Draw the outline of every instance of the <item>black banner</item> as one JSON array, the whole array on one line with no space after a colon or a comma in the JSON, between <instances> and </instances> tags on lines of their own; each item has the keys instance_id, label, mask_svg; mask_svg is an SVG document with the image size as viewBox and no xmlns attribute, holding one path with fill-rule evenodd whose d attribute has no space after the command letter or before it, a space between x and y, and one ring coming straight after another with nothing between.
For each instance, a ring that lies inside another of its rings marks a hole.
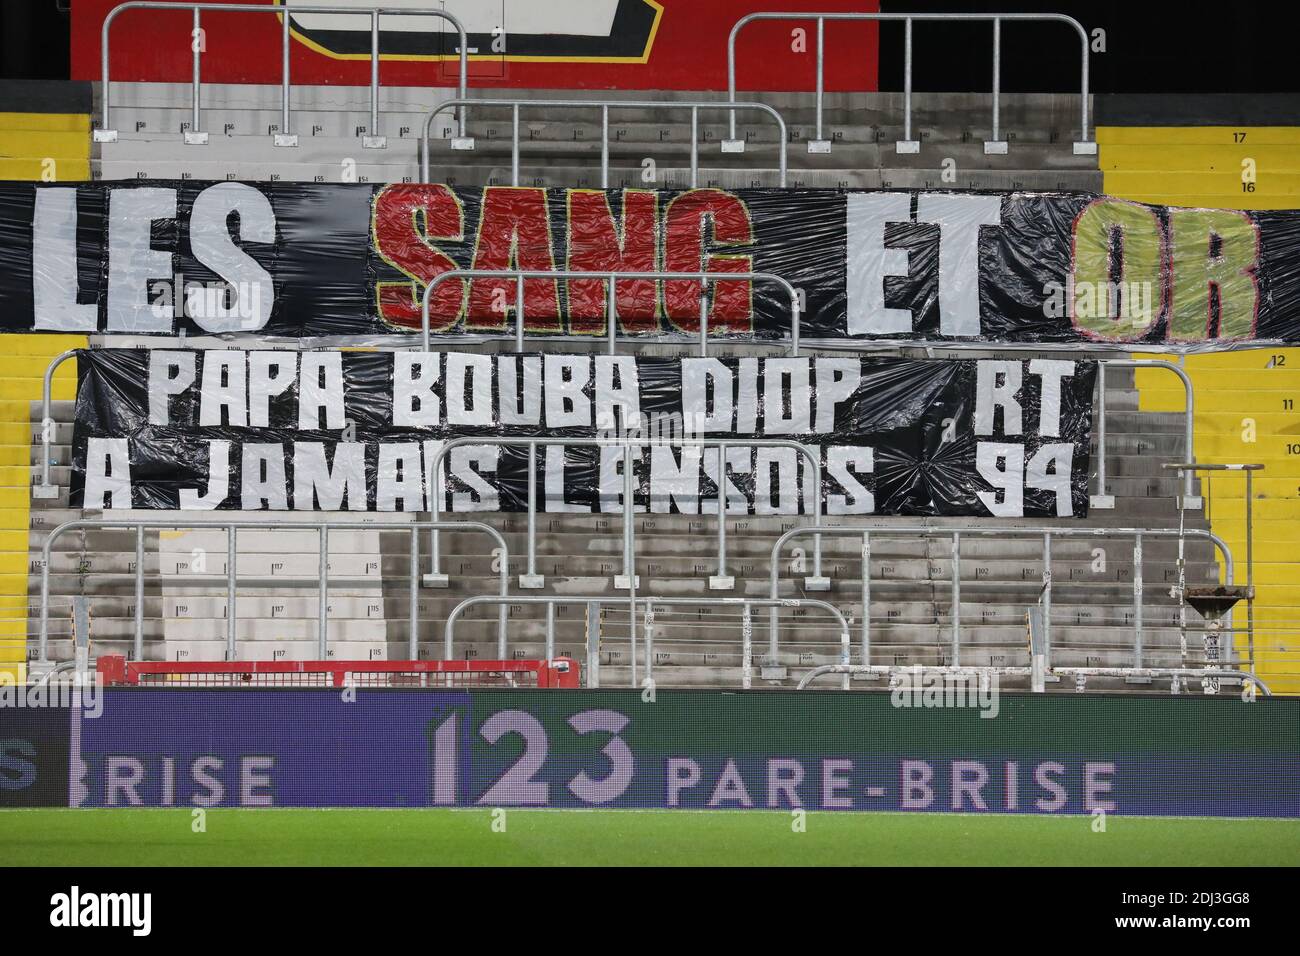
<instances>
[{"instance_id":1,"label":"black banner","mask_svg":"<svg viewBox=\"0 0 1300 956\"><path fill-rule=\"evenodd\" d=\"M608 190L261 182L144 181L76 184L0 183L0 330L147 334L252 332L285 337L410 334L420 326L420 297L431 279L454 269L771 273L796 289L804 337L1011 342L1223 343L1259 340L1300 341L1300 213L1165 208L1087 194L979 193L781 189ZM626 335L698 334L700 282L628 280L615 283L619 332ZM720 279L708 283L710 329L713 335L776 338L791 334L789 292L775 283ZM509 279L443 279L430 298L434 334L511 332L515 325L515 283ZM526 326L532 334L601 335L606 329L605 283L601 280L533 280L524 289Z\"/></svg>"},{"instance_id":2,"label":"black banner","mask_svg":"<svg viewBox=\"0 0 1300 956\"><path fill-rule=\"evenodd\" d=\"M111 350L80 351L71 507L104 508L426 511L431 487L441 487L443 512L527 510L528 448L520 445L462 443L438 452L453 439L481 436L569 439L536 447L538 501L551 512L621 512L623 443L634 438L635 504L654 513L717 513L718 451L704 443L725 438L729 513L786 514L812 512L814 465L793 443L809 446L822 471L821 499L826 514L1080 516L1087 510L1088 447L1096 364L1080 361L908 360L866 357L675 359L622 356L333 351Z\"/></svg>"}]
</instances>

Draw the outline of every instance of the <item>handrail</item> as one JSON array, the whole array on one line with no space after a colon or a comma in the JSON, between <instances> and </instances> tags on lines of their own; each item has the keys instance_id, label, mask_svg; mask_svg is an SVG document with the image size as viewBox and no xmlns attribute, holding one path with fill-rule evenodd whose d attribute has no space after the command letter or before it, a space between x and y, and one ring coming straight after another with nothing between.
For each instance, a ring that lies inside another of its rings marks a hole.
<instances>
[{"instance_id":1,"label":"handrail","mask_svg":"<svg viewBox=\"0 0 1300 956\"><path fill-rule=\"evenodd\" d=\"M1193 383L1185 370L1177 364L1162 360L1100 359L1098 363L1098 399L1097 494L1090 497L1091 507L1099 509L1114 509L1114 497L1106 494L1106 371L1107 367L1126 368L1160 368L1177 375L1183 384L1185 394L1184 423L1184 437L1186 461L1194 463L1194 418L1195 412ZM1189 470L1184 476L1184 500L1187 508L1198 509L1202 508L1202 499L1194 494L1194 476Z\"/></svg>"},{"instance_id":2,"label":"handrail","mask_svg":"<svg viewBox=\"0 0 1300 956\"><path fill-rule=\"evenodd\" d=\"M363 522L359 521L289 522L277 521L271 524L243 519L192 521L168 519L75 519L58 525L45 540L42 551L39 640L39 661L48 662L48 628L50 563L53 543L67 532L77 530L136 530L134 660L143 659L143 609L144 597L143 536L146 529L226 530L228 537L227 581L227 654L230 661L236 659L237 579L235 564L237 530L313 530L319 533L319 573L318 654L321 661L327 658L328 586L328 534L330 530L409 531L411 536L408 655L415 660L418 656L419 532L426 529L448 531L476 531L490 536L501 550L499 578L501 594L508 593L508 548L501 533L485 523L470 521ZM498 645L504 658L506 618L503 608L498 621Z\"/></svg>"},{"instance_id":3,"label":"handrail","mask_svg":"<svg viewBox=\"0 0 1300 956\"><path fill-rule=\"evenodd\" d=\"M52 396L52 381L55 371L65 361L76 356L79 350L71 349L63 352L52 359L44 374L42 399L41 442L42 449L41 474L40 483L32 486L32 498L39 500L57 499L59 489L51 483L50 470L50 446L52 442L54 425L51 408Z\"/></svg>"},{"instance_id":4,"label":"handrail","mask_svg":"<svg viewBox=\"0 0 1300 956\"><path fill-rule=\"evenodd\" d=\"M297 137L291 131L290 88L290 17L294 14L363 15L371 19L370 80L370 128L363 140L364 148L385 148L387 139L379 133L379 18L386 15L405 16L431 16L447 21L459 34L459 63L458 104L468 105L467 35L458 17L442 9L412 9L396 7L353 7L290 5L286 4L250 5L231 3L155 2L151 0L132 0L114 7L105 17L101 31L102 128L94 131L95 142L115 142L118 136L111 123L110 66L109 35L112 21L127 9L193 11L193 31L191 45L193 51L191 128L185 137L186 143L201 145L207 143L207 133L200 130L200 60L203 51L198 41L201 11L231 13L280 13L282 21L281 50L282 71L281 88L281 132L274 137L276 146L297 146ZM473 140L465 138L466 110L461 109L459 115L459 141L452 148L473 149Z\"/></svg>"},{"instance_id":5,"label":"handrail","mask_svg":"<svg viewBox=\"0 0 1300 956\"><path fill-rule=\"evenodd\" d=\"M779 187L787 186L787 128L783 117L775 108L759 102L736 102L733 95L729 101L700 101L568 100L462 99L445 101L426 115L420 140L421 182L430 183L430 127L434 116L448 108L470 106L510 107L512 111L512 185L519 186L520 152L520 110L524 107L563 107L567 109L596 108L601 109L601 188L609 188L609 112L611 108L664 109L689 109L691 117L691 147L690 152L691 188L698 186L698 115L700 109L717 109L727 111L732 118L733 128L735 112L739 110L758 110L771 116L776 122L779 134Z\"/></svg>"},{"instance_id":6,"label":"handrail","mask_svg":"<svg viewBox=\"0 0 1300 956\"><path fill-rule=\"evenodd\" d=\"M473 269L453 269L438 274L425 286L421 306L421 326L422 350L430 350L430 303L433 290L443 282L452 279L497 279L514 278L516 282L516 350L523 351L525 334L525 315L523 285L525 279L600 281L608 284L606 316L607 322L608 354L616 354L617 331L616 280L699 281L703 285L700 300L700 356L707 356L708 340L707 289L709 282L734 281L768 282L780 286L789 297L791 321L790 355L796 357L800 355L800 294L787 279L773 273L763 272L716 272L630 271L594 272L581 270Z\"/></svg>"},{"instance_id":7,"label":"handrail","mask_svg":"<svg viewBox=\"0 0 1300 956\"><path fill-rule=\"evenodd\" d=\"M1144 536L1180 538L1179 528L1158 529L1060 526L986 526L951 528L912 524L882 524L865 526L809 526L794 528L782 534L773 545L770 556L769 598L776 599L779 588L779 558L781 549L791 540L808 534L837 536L862 535L864 540L863 552L862 593L863 604L860 651L863 665L870 665L870 535L893 536L952 537L954 562L960 561L960 536L1042 536L1044 540L1043 599L1043 625L1046 638L1050 643L1052 577L1050 563L1050 543L1052 537L1135 538L1133 580L1134 598L1135 668L1143 668L1142 623L1142 543ZM960 571L955 562L952 578L951 611L951 651L953 666L958 665L960 646ZM1187 529L1186 533L1209 540L1222 556L1226 584L1233 584L1235 572L1231 550L1222 538L1207 529ZM775 621L769 621L769 654L774 663L778 651Z\"/></svg>"},{"instance_id":8,"label":"handrail","mask_svg":"<svg viewBox=\"0 0 1300 956\"><path fill-rule=\"evenodd\" d=\"M1268 697L1274 696L1266 683L1253 674L1236 670L1181 668L1146 668L1062 667L1050 669L1049 674L1085 679L1090 676L1113 677L1186 677L1190 679L1216 678L1237 679L1253 684ZM797 690L803 690L820 677L836 673L847 676L855 674L890 674L904 672L919 667L923 673L935 673L956 675L981 676L988 674L1004 674L1014 676L1028 676L1032 669L1021 667L934 667L922 665L877 665L827 664L815 667L806 673L797 686Z\"/></svg>"},{"instance_id":9,"label":"handrail","mask_svg":"<svg viewBox=\"0 0 1300 956\"><path fill-rule=\"evenodd\" d=\"M850 640L847 622L838 608L828 602L817 599L772 599L740 597L706 598L641 596L586 596L566 595L483 595L467 598L452 609L446 622L444 634L444 659L452 659L455 624L462 612L472 606L503 603L544 604L550 608L560 603L628 604L635 619L636 604L675 606L695 606L703 604L718 604L743 607L747 615L749 606L769 606L774 614L781 607L814 607L826 611L840 626L840 653L842 665L849 665ZM645 678L653 686L653 643L647 633ZM554 658L553 614L548 609L547 622L547 660ZM743 681L747 688L750 680L751 655L745 652L742 656ZM632 650L633 686L637 686L635 679L635 645ZM848 675L844 678L844 689L848 689Z\"/></svg>"},{"instance_id":10,"label":"handrail","mask_svg":"<svg viewBox=\"0 0 1300 956\"><path fill-rule=\"evenodd\" d=\"M824 24L825 20L848 21L903 21L905 26L904 67L904 139L896 144L897 153L918 153L920 142L912 138L911 107L912 79L912 25L914 21L960 21L991 22L993 26L992 140L985 142L985 153L1006 153L1008 144L1000 139L1000 113L1001 21L1054 21L1069 24L1079 36L1081 44L1081 140L1074 143L1074 154L1096 154L1096 142L1089 139L1089 39L1086 30L1076 19L1067 15L1050 13L844 13L803 11L799 12L761 12L748 14L734 23L728 38L728 100L734 102L736 94L736 71L735 48L736 39L743 26L758 20L815 20L817 24L816 88L816 139L808 144L809 153L830 153L830 141L823 138L822 109L824 86ZM731 114L729 128L729 139L723 143L723 151L744 152L744 141L736 138L735 118Z\"/></svg>"},{"instance_id":11,"label":"handrail","mask_svg":"<svg viewBox=\"0 0 1300 956\"><path fill-rule=\"evenodd\" d=\"M669 444L673 447L748 447L791 448L800 453L812 468L814 492L811 508L814 522L820 520L822 509L822 469L819 454L807 445L790 439L720 437L716 438L681 438L667 442L655 437L537 437L465 436L449 440L440 447L427 467L431 482L430 509L433 519L437 521L444 491L439 480L445 458L453 448L486 445L535 448L539 446L608 447L628 448ZM720 452L718 481L719 509L719 552L716 590L735 585L726 583L726 456ZM813 575L804 581L807 590L829 590L830 580L823 576L819 532L815 537ZM631 567L630 531L634 502L625 493L623 504L625 539L625 574L635 580L635 569ZM448 582L440 570L440 551L437 539L432 537L430 585L443 586ZM530 574L532 570L535 550L535 523L530 519L528 545ZM529 480L529 516L536 515L536 480ZM625 467L625 479L631 474L631 469Z\"/></svg>"}]
</instances>

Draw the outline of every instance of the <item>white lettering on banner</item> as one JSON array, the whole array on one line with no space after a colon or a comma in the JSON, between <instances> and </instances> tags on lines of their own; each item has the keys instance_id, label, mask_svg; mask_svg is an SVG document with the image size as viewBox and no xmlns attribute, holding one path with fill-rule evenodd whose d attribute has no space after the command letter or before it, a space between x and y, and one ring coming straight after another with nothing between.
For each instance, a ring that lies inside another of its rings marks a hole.
<instances>
[{"instance_id":1,"label":"white lettering on banner","mask_svg":"<svg viewBox=\"0 0 1300 956\"><path fill-rule=\"evenodd\" d=\"M154 187L111 190L109 196L108 298L107 317L109 332L146 333L167 333L172 331L173 308L169 303L148 301L149 283L159 277L173 275L172 252L155 249L151 244L154 221L176 219L176 190Z\"/></svg>"},{"instance_id":2,"label":"white lettering on banner","mask_svg":"<svg viewBox=\"0 0 1300 956\"><path fill-rule=\"evenodd\" d=\"M275 216L268 198L253 185L235 182L221 182L204 189L194 200L189 226L190 247L196 259L220 277L228 285L211 287L201 285L188 297L187 312L196 325L210 333L257 331L266 325L274 299L274 286L270 274L233 240L228 223L233 213L238 215L239 239L268 245L274 243L276 236ZM234 298L230 305L225 304L228 297Z\"/></svg>"},{"instance_id":3,"label":"white lettering on banner","mask_svg":"<svg viewBox=\"0 0 1300 956\"><path fill-rule=\"evenodd\" d=\"M884 500L891 514L909 506L1004 517L1074 515L1076 452L1090 411L1066 384L1079 374L1080 363L1063 360L969 360L942 364L937 379L911 361L874 366L871 359L849 357L641 360L629 356L511 355L405 352L345 359L342 352L204 350L131 353L135 366L105 350L91 354L84 376L97 384L105 434L89 434L78 457L87 508L157 507L158 488L171 484L174 506L186 509L412 511L474 512L521 506L527 477L527 439L571 428L574 445L540 444L536 463L545 511L581 513L622 511L624 445L584 445L592 438L632 440L636 511L716 515L721 484L728 514L809 514L819 496L828 515L873 515ZM176 476L157 476L156 439L138 445L111 430L165 426L182 432L187 427L251 430L237 441L208 439L178 456ZM515 435L521 445L456 444L437 477L428 471L449 439ZM112 379L139 368L147 380L135 392L148 417L117 402L133 389ZM817 489L810 463L798 447L755 444L755 439L782 439L818 450L824 487ZM149 490L141 501L131 483L133 464L151 473ZM717 448L693 443L699 433L727 442L725 479ZM962 488L951 507L944 485Z\"/></svg>"},{"instance_id":4,"label":"white lettering on banner","mask_svg":"<svg viewBox=\"0 0 1300 956\"><path fill-rule=\"evenodd\" d=\"M909 268L909 256L906 250L885 246L885 230L889 224L911 222L910 196L906 194L884 193L851 193L846 196L847 248L846 279L848 300L847 331L850 336L903 334L912 332L913 317L910 310L886 307L886 279L892 277L907 278Z\"/></svg>"},{"instance_id":5,"label":"white lettering on banner","mask_svg":"<svg viewBox=\"0 0 1300 956\"><path fill-rule=\"evenodd\" d=\"M248 422L247 415L247 389L246 385L247 355L241 352L222 350L209 350L204 353L199 426L213 426L246 427Z\"/></svg>"},{"instance_id":6,"label":"white lettering on banner","mask_svg":"<svg viewBox=\"0 0 1300 956\"><path fill-rule=\"evenodd\" d=\"M286 460L283 444L279 443L243 443L242 448L241 475L241 506L243 510L288 510L287 487L285 470Z\"/></svg>"},{"instance_id":7,"label":"white lettering on banner","mask_svg":"<svg viewBox=\"0 0 1300 956\"><path fill-rule=\"evenodd\" d=\"M1002 432L1009 436L1020 435L1022 430L1022 408L1016 396L1020 392L1022 381L1022 367L1020 361L978 361L977 367L976 406L974 421L974 431L977 436L987 436L995 433L997 409L1002 409Z\"/></svg>"},{"instance_id":8,"label":"white lettering on banner","mask_svg":"<svg viewBox=\"0 0 1300 956\"><path fill-rule=\"evenodd\" d=\"M186 221L181 220L176 189L153 186L108 189L107 193L107 236L106 331L117 333L171 333L177 316L186 315L201 329L212 334L257 331L266 327L276 298L273 276L247 252L246 244L274 245L277 231L275 212L268 197L253 184L220 181L204 188L195 195ZM93 333L99 328L98 301L79 302L77 236L79 223L76 188L55 187L35 190L32 229L33 328L42 331ZM154 247L154 224L172 222L188 237L189 251L201 266L217 276L216 283L186 282L173 270L176 250ZM237 233L231 234L230 222L237 222Z\"/></svg>"},{"instance_id":9,"label":"white lettering on banner","mask_svg":"<svg viewBox=\"0 0 1300 956\"><path fill-rule=\"evenodd\" d=\"M253 427L269 427L269 402L271 398L282 395L297 376L297 353L286 351L257 351L248 353L249 372L248 376L249 390L249 424Z\"/></svg>"},{"instance_id":10,"label":"white lettering on banner","mask_svg":"<svg viewBox=\"0 0 1300 956\"><path fill-rule=\"evenodd\" d=\"M546 511L564 513L587 513L591 510L590 506L570 503L566 500L565 491L566 485L564 473L566 461L566 448L549 444L545 449L545 471L544 490L546 505Z\"/></svg>"},{"instance_id":11,"label":"white lettering on banner","mask_svg":"<svg viewBox=\"0 0 1300 956\"><path fill-rule=\"evenodd\" d=\"M440 354L429 352L395 352L393 372L393 422L396 427L432 427L441 424L440 402L433 389L440 377Z\"/></svg>"},{"instance_id":12,"label":"white lettering on banner","mask_svg":"<svg viewBox=\"0 0 1300 956\"><path fill-rule=\"evenodd\" d=\"M540 356L497 356L498 393L500 398L499 417L503 425L541 425L541 385L542 377ZM519 370L522 365L522 382Z\"/></svg>"},{"instance_id":13,"label":"white lettering on banner","mask_svg":"<svg viewBox=\"0 0 1300 956\"><path fill-rule=\"evenodd\" d=\"M591 358L583 356L548 355L544 359L546 427L551 428L580 427L591 427L593 421L591 403L586 391L591 381Z\"/></svg>"},{"instance_id":14,"label":"white lettering on banner","mask_svg":"<svg viewBox=\"0 0 1300 956\"><path fill-rule=\"evenodd\" d=\"M346 423L341 352L309 352L302 355L299 388L299 405L298 428L303 429L342 429ZM325 412L323 423L320 413L323 408Z\"/></svg>"},{"instance_id":15,"label":"white lettering on banner","mask_svg":"<svg viewBox=\"0 0 1300 956\"><path fill-rule=\"evenodd\" d=\"M186 391L193 385L196 377L196 354L192 351L149 350L149 420L151 424L166 425L170 423L170 398Z\"/></svg>"},{"instance_id":16,"label":"white lettering on banner","mask_svg":"<svg viewBox=\"0 0 1300 956\"><path fill-rule=\"evenodd\" d=\"M922 194L917 199L917 223L934 223L940 227L938 293L941 334L947 336L974 337L980 335L979 256L980 227L1000 225L1002 197L995 195Z\"/></svg>"},{"instance_id":17,"label":"white lettering on banner","mask_svg":"<svg viewBox=\"0 0 1300 956\"><path fill-rule=\"evenodd\" d=\"M84 506L89 509L128 509L132 507L131 477L129 459L129 441L125 438L90 438L87 443Z\"/></svg>"},{"instance_id":18,"label":"white lettering on banner","mask_svg":"<svg viewBox=\"0 0 1300 956\"><path fill-rule=\"evenodd\" d=\"M316 508L327 511L348 510L367 510L367 494L365 474L365 445L358 442L340 442L334 445L332 469L326 462L326 445L320 442L294 442L294 507L298 510L312 510Z\"/></svg>"},{"instance_id":19,"label":"white lettering on banner","mask_svg":"<svg viewBox=\"0 0 1300 956\"><path fill-rule=\"evenodd\" d=\"M213 440L208 442L209 450L208 492L201 495L196 489L183 487L179 491L179 505L182 510L212 510L217 508L225 501L229 494L230 476L230 450L231 442L227 440Z\"/></svg>"},{"instance_id":20,"label":"white lettering on banner","mask_svg":"<svg viewBox=\"0 0 1300 956\"><path fill-rule=\"evenodd\" d=\"M494 410L492 406L492 363L490 355L467 353L453 353L446 356L446 406L447 424L454 426L487 426L494 424Z\"/></svg>"},{"instance_id":21,"label":"white lettering on banner","mask_svg":"<svg viewBox=\"0 0 1300 956\"><path fill-rule=\"evenodd\" d=\"M1001 226L1001 197L922 192L916 196L916 219L912 218L910 193L851 193L846 195L847 252L846 257L847 330L851 337L913 334L916 316L908 309L889 306L891 280L900 281L908 278L911 265L907 250L885 245L885 230L892 225L938 225L938 289L939 335L970 338L980 335L979 246L981 228Z\"/></svg>"},{"instance_id":22,"label":"white lettering on banner","mask_svg":"<svg viewBox=\"0 0 1300 956\"><path fill-rule=\"evenodd\" d=\"M457 511L499 511L498 493L496 487L484 479L480 472L496 472L500 448L494 445L457 446L449 454L451 475L457 481L469 487L473 492L455 491L452 496L452 510Z\"/></svg>"},{"instance_id":23,"label":"white lettering on banner","mask_svg":"<svg viewBox=\"0 0 1300 956\"><path fill-rule=\"evenodd\" d=\"M380 443L379 448L376 489L376 508L381 511L425 511L424 481L420 445L414 442L395 443Z\"/></svg>"},{"instance_id":24,"label":"white lettering on banner","mask_svg":"<svg viewBox=\"0 0 1300 956\"><path fill-rule=\"evenodd\" d=\"M36 189L32 228L33 236L32 264L34 329L40 331L74 332L89 333L96 331L98 322L98 304L94 301L84 303L78 302L78 261L76 243L77 215L77 188Z\"/></svg>"}]
</instances>

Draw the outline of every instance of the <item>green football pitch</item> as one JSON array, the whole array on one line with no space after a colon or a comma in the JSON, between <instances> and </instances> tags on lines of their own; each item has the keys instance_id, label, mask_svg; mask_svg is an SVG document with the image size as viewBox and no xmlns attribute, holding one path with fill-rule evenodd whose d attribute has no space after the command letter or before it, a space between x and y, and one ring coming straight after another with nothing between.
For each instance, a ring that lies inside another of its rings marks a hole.
<instances>
[{"instance_id":1,"label":"green football pitch","mask_svg":"<svg viewBox=\"0 0 1300 956\"><path fill-rule=\"evenodd\" d=\"M200 821L188 810L0 810L0 862L7 865L771 865L1197 865L1300 865L1300 821L1265 819L1108 817L1101 833L1091 817L883 813L807 813L800 833L790 812L767 811L643 811L435 810L209 810Z\"/></svg>"}]
</instances>

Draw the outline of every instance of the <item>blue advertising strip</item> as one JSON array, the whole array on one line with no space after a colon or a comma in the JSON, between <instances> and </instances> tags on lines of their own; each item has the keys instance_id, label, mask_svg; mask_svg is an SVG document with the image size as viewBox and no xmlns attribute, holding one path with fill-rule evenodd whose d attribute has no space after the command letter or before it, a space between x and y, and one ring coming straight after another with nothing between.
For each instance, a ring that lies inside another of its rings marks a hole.
<instances>
[{"instance_id":1,"label":"blue advertising strip","mask_svg":"<svg viewBox=\"0 0 1300 956\"><path fill-rule=\"evenodd\" d=\"M80 721L80 765L69 802L81 806L359 807L490 806L948 811L1077 814L1099 810L1131 815L1300 816L1300 701L1139 697L1002 695L985 706L929 708L897 706L890 693L749 693L660 691L652 701L630 691L185 690L109 690L100 717Z\"/></svg>"},{"instance_id":2,"label":"blue advertising strip","mask_svg":"<svg viewBox=\"0 0 1300 956\"><path fill-rule=\"evenodd\" d=\"M74 711L67 706L49 705L42 700L37 706L16 705L16 694L26 689L13 685L5 685L0 688L0 808L47 806L66 806L68 802L69 770L71 753L70 726Z\"/></svg>"}]
</instances>

